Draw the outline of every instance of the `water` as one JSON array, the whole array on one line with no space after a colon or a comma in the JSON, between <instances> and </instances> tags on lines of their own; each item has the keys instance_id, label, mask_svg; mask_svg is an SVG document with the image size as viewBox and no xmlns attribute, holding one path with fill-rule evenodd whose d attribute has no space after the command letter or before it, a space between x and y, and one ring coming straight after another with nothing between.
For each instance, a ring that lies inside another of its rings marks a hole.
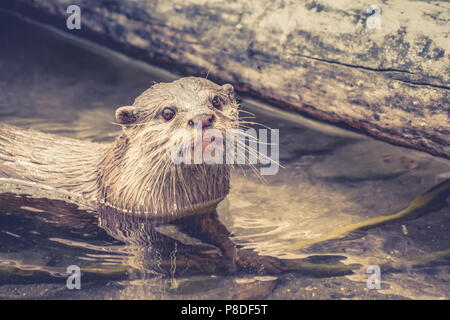
<instances>
[{"instance_id":1,"label":"water","mask_svg":"<svg viewBox=\"0 0 450 320\"><path fill-rule=\"evenodd\" d=\"M60 199L48 200L44 194L34 193L35 198L14 195L32 193L22 186L2 184L0 200L0 298L183 299L267 298L272 299L350 299L421 298L450 299L449 275L450 213L445 193L420 209L421 217L402 221L395 221L326 241L321 241L347 226L373 218L393 214L405 208L413 199L450 177L450 161L375 140L371 138L274 109L270 106L244 97L242 106L256 115L256 121L280 130L280 160L283 166L276 176L267 176L265 185L248 170L233 171L231 195L218 206L219 219L233 235L231 239L245 249L252 248L260 254L285 259L293 264L293 270L279 275L268 276L240 271L236 275L229 272L230 265L213 245L180 231L180 225L150 226L143 221L112 219L105 213L88 212ZM0 121L19 126L86 140L109 143L120 129L112 123L114 110L119 106L131 104L136 96L155 81L168 81L179 76L84 42L71 39L0 11ZM77 264L83 271L81 291L66 288L66 267ZM366 283L369 276L366 271L370 265L381 265L382 281L381 290L368 290Z\"/></svg>"}]
</instances>

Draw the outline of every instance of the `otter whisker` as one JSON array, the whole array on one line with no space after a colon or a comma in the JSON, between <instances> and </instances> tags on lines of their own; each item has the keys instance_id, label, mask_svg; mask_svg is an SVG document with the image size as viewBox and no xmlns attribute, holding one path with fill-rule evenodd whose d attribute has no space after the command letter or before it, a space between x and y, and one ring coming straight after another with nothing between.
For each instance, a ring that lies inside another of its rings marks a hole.
<instances>
[{"instance_id":1,"label":"otter whisker","mask_svg":"<svg viewBox=\"0 0 450 320\"><path fill-rule=\"evenodd\" d=\"M240 137L244 137L244 139L248 139L249 142L254 142L258 144L266 145L270 146L279 145L278 143L270 142L264 142L250 134L246 134L244 133L240 135Z\"/></svg>"},{"instance_id":2,"label":"otter whisker","mask_svg":"<svg viewBox=\"0 0 450 320\"><path fill-rule=\"evenodd\" d=\"M253 155L257 156L257 157L261 156L261 157L265 158L265 160L269 161L274 164L283 168L284 168L279 162L274 160L268 156L253 148L252 148L249 146L238 140L239 146L243 148L246 152L247 151Z\"/></svg>"},{"instance_id":3,"label":"otter whisker","mask_svg":"<svg viewBox=\"0 0 450 320\"><path fill-rule=\"evenodd\" d=\"M240 109L237 111L252 115L253 116L255 116L255 114L249 111L241 109Z\"/></svg>"},{"instance_id":4,"label":"otter whisker","mask_svg":"<svg viewBox=\"0 0 450 320\"><path fill-rule=\"evenodd\" d=\"M252 121L240 121L240 125L245 124L251 124L264 127L265 128L270 130L271 128L266 125L256 122Z\"/></svg>"}]
</instances>

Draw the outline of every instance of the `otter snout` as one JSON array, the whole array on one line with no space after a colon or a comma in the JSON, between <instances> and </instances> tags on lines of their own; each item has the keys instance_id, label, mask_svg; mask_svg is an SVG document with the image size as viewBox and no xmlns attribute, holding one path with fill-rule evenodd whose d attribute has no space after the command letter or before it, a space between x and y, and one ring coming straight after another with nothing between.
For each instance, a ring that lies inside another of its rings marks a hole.
<instances>
[{"instance_id":1,"label":"otter snout","mask_svg":"<svg viewBox=\"0 0 450 320\"><path fill-rule=\"evenodd\" d=\"M205 129L211 127L216 117L212 114L199 114L194 117L188 121L188 125L191 127L196 128L200 128Z\"/></svg>"}]
</instances>

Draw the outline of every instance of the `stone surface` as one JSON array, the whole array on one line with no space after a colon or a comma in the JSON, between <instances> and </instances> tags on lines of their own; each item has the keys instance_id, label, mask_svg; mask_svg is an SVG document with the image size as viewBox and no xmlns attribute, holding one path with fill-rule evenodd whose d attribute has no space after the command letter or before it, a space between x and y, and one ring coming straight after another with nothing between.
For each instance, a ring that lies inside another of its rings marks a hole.
<instances>
[{"instance_id":1,"label":"stone surface","mask_svg":"<svg viewBox=\"0 0 450 320\"><path fill-rule=\"evenodd\" d=\"M210 78L223 82L232 82L239 89L324 120L347 125L392 143L408 146L450 159L449 129L450 48L448 21L450 13L450 3L443 1L418 1L396 0L380 1L247 0L221 1L185 0L92 0L4 0L0 5L21 11L34 19L53 24L69 33L88 37L144 59L169 65L185 73L205 75L209 72ZM82 14L82 31L67 30L65 23L67 7L72 4L80 5ZM381 11L381 29L370 28L373 17L367 7L376 3Z\"/></svg>"}]
</instances>

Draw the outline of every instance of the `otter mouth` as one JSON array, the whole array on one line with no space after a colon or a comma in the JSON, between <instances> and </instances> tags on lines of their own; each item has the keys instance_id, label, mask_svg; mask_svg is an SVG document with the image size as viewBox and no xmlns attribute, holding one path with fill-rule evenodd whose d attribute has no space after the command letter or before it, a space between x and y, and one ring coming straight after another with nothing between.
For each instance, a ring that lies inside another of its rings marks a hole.
<instances>
[{"instance_id":1,"label":"otter mouth","mask_svg":"<svg viewBox=\"0 0 450 320\"><path fill-rule=\"evenodd\" d=\"M211 144L212 143L217 140L221 140L223 134L221 130L210 128L206 128L208 129L196 130L192 136L192 147L194 147L198 144L201 144L202 146L206 146Z\"/></svg>"},{"instance_id":2,"label":"otter mouth","mask_svg":"<svg viewBox=\"0 0 450 320\"><path fill-rule=\"evenodd\" d=\"M226 135L219 129L208 128L208 129L199 130L193 133L191 132L185 132L184 135L179 135L179 139L173 145L170 152L174 163L177 164L183 163L188 165L191 164L225 164L224 156L226 151L225 148L226 147L225 142Z\"/></svg>"},{"instance_id":3,"label":"otter mouth","mask_svg":"<svg viewBox=\"0 0 450 320\"><path fill-rule=\"evenodd\" d=\"M217 148L221 148L222 146L221 144L215 143L216 141L216 137L214 136L207 137L209 136L203 134L200 140L201 148L203 152L205 151L208 146L209 146ZM192 147L193 150L195 150L196 144L194 143Z\"/></svg>"},{"instance_id":4,"label":"otter mouth","mask_svg":"<svg viewBox=\"0 0 450 320\"><path fill-rule=\"evenodd\" d=\"M191 147L192 157L194 159L194 163L198 163L198 161L204 164L224 164L225 162L223 156L225 153L225 147L224 143L221 138L217 138L217 136L210 136L207 131L206 133L195 139Z\"/></svg>"}]
</instances>

